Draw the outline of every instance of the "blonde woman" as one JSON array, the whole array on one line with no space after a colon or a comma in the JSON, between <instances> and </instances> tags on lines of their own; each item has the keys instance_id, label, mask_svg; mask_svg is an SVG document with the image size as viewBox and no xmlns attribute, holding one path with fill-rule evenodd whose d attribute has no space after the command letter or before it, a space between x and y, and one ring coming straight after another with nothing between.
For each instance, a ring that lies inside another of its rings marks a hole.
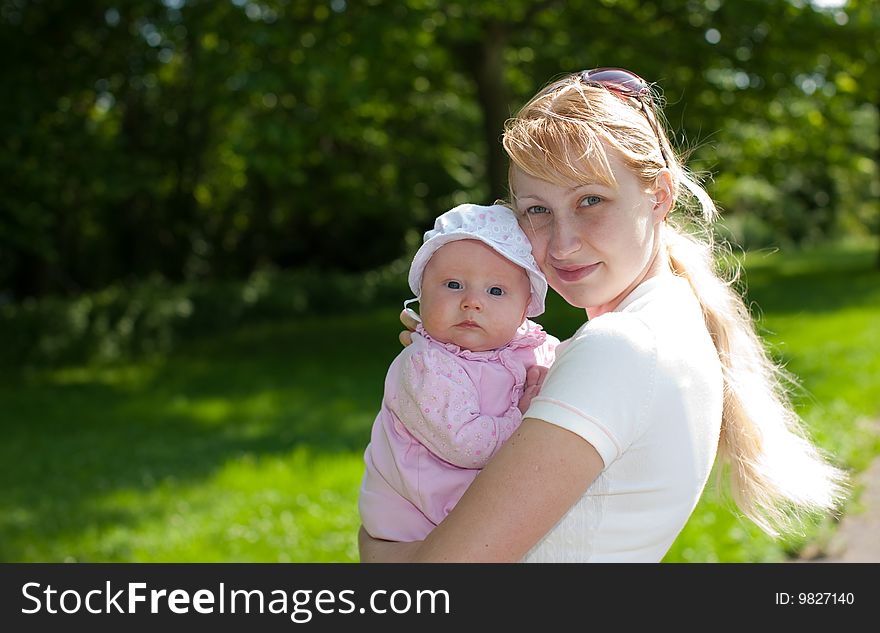
<instances>
[{"instance_id":1,"label":"blonde woman","mask_svg":"<svg viewBox=\"0 0 880 633\"><path fill-rule=\"evenodd\" d=\"M842 497L846 477L812 446L784 394L784 373L767 357L742 298L717 274L711 241L675 226L693 199L706 226L717 214L713 202L677 159L663 131L650 85L624 69L602 68L569 75L538 92L507 125L502 142L510 158L510 202L532 244L534 256L549 283L570 305L586 309L587 322L557 349L557 359L547 373L520 426L471 485L451 514L421 542L405 543L379 541L360 531L362 561L581 562L659 562L695 508L716 458L730 465L732 494L743 513L773 536L797 528L805 513L832 511Z\"/></svg>"}]
</instances>

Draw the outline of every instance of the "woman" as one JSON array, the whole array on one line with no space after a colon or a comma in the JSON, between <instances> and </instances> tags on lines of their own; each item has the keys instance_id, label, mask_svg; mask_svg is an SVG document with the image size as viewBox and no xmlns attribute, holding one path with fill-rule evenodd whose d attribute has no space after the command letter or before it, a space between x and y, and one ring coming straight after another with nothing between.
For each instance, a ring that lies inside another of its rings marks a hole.
<instances>
[{"instance_id":1,"label":"woman","mask_svg":"<svg viewBox=\"0 0 880 633\"><path fill-rule=\"evenodd\" d=\"M479 475L451 513L423 542L395 543L375 540L360 532L361 557L363 561L582 562L660 562L695 507L717 455L730 466L733 495L742 512L773 536L797 527L804 513L832 510L842 496L846 475L825 461L803 433L800 421L785 398L783 372L767 357L743 300L716 273L709 237L698 238L674 226L667 215L684 208L685 198L695 199L706 225L717 212L707 193L686 173L663 133L648 84L627 70L606 68L572 74L540 91L506 126L503 143L510 158L511 204L532 244L534 256L550 284L569 304L586 309L588 321L557 350L557 357L518 429Z\"/></svg>"}]
</instances>

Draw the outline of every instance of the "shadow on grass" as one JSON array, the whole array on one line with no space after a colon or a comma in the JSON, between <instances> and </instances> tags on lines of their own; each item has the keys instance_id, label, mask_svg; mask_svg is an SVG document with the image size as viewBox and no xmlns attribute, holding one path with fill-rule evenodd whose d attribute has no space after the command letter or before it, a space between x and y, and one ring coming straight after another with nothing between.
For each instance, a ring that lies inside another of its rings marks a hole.
<instances>
[{"instance_id":1,"label":"shadow on grass","mask_svg":"<svg viewBox=\"0 0 880 633\"><path fill-rule=\"evenodd\" d=\"M0 449L0 560L20 560L31 542L50 542L63 536L144 520L144 512L128 513L104 507L97 501L119 491L147 492L163 482L195 483L211 476L229 460L248 455L256 458L285 455L302 446L312 455L339 453L360 454L368 441L370 425L379 406L386 367L398 350L396 312L382 311L356 318L319 319L249 329L221 339L194 344L171 357L116 368L71 368L25 376L7 376L0 391L0 425L5 439Z\"/></svg>"},{"instance_id":2,"label":"shadow on grass","mask_svg":"<svg viewBox=\"0 0 880 633\"><path fill-rule=\"evenodd\" d=\"M753 257L744 276L748 300L757 306L759 312L772 312L776 315L797 314L821 314L852 308L875 306L880 302L880 270L876 265L876 255L873 251L861 250L853 252L829 250L813 253L788 255L779 253L761 259Z\"/></svg>"},{"instance_id":3,"label":"shadow on grass","mask_svg":"<svg viewBox=\"0 0 880 633\"><path fill-rule=\"evenodd\" d=\"M845 273L838 271L805 271L779 277L771 277L756 275L748 275L748 297L750 301L755 302L761 311L772 312L778 315L793 314L822 314L839 311L845 309L875 306L880 298L880 270L851 270Z\"/></svg>"}]
</instances>

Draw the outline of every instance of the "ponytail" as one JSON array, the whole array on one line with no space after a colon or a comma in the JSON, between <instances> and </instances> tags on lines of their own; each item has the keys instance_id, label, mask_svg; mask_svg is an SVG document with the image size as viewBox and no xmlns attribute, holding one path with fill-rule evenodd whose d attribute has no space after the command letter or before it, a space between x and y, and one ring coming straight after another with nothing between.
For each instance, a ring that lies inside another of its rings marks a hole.
<instances>
[{"instance_id":1,"label":"ponytail","mask_svg":"<svg viewBox=\"0 0 880 633\"><path fill-rule=\"evenodd\" d=\"M732 285L735 280L725 281L716 269L716 250L708 230L699 237L667 223L665 236L670 265L674 273L688 281L700 303L706 324L721 361L724 386L723 412L718 454L720 463L730 466L732 495L740 510L766 532L774 537L795 531L806 513L833 510L844 494L847 478L845 473L827 462L807 438L801 421L788 399L791 376L770 358L756 332L747 306ZM710 224L717 211L704 189L686 174L680 174L682 183L698 201L702 210L703 224Z\"/></svg>"},{"instance_id":2,"label":"ponytail","mask_svg":"<svg viewBox=\"0 0 880 633\"><path fill-rule=\"evenodd\" d=\"M661 125L653 125L644 101L635 109L629 98L621 99L619 91L583 82L581 74L575 72L534 96L505 127L503 143L511 162L533 176L564 186L585 181L613 182L605 149L615 150L647 187L656 185L660 174L669 169L674 199L684 194L695 200L701 211L696 224L704 229L702 234L663 224L669 263L675 274L688 280L699 302L721 363L724 386L722 425L719 442L719 462L730 466L733 498L743 513L772 536L794 531L807 513L834 510L846 488L846 474L828 462L807 438L803 425L787 397L791 377L768 357L744 301L716 269L716 254L709 228L718 211L706 190L681 167ZM650 109L658 120L663 119L654 99Z\"/></svg>"}]
</instances>

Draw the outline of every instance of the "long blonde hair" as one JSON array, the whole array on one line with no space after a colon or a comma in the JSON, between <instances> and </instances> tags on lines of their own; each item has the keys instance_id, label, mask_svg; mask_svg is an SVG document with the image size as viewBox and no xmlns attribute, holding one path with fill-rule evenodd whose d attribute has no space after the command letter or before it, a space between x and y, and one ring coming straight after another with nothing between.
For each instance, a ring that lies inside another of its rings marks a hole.
<instances>
[{"instance_id":1,"label":"long blonde hair","mask_svg":"<svg viewBox=\"0 0 880 633\"><path fill-rule=\"evenodd\" d=\"M724 382L723 411L718 452L719 461L730 466L732 496L742 512L771 536L796 531L807 514L834 510L846 492L847 475L829 463L808 439L802 422L789 401L790 375L770 358L757 333L750 312L733 285L737 270L721 273L719 246L714 242L710 228L718 209L706 191L682 165L665 136L655 98L643 109L636 99L582 81L577 73L556 82L536 95L505 126L503 145L514 166L532 176L561 185L584 182L586 176L607 183L613 180L605 147L617 151L628 167L648 186L654 185L665 166L671 171L676 211L698 210L694 213L676 213L662 228L672 272L688 281L698 299L721 364Z\"/></svg>"}]
</instances>

